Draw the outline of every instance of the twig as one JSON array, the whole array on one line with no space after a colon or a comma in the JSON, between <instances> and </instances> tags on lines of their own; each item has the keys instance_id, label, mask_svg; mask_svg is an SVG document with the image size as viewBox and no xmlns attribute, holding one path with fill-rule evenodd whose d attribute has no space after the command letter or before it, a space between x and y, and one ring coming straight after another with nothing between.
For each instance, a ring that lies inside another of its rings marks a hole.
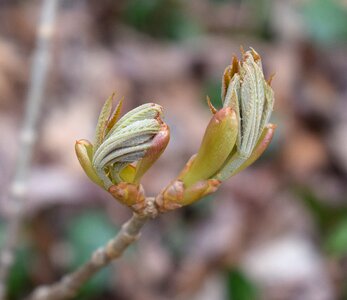
<instances>
[{"instance_id":1,"label":"twig","mask_svg":"<svg viewBox=\"0 0 347 300\"><path fill-rule=\"evenodd\" d=\"M0 299L5 299L7 277L14 260L14 252L17 244L20 227L22 222L24 209L23 200L26 193L27 179L33 151L33 146L36 139L36 130L43 100L43 94L45 85L48 66L51 43L57 4L57 0L44 0L41 14L41 18L38 26L37 45L34 53L26 102L26 107L23 125L20 136L18 156L14 178L10 187L8 203L11 207L5 234L5 240L0 257Z\"/></svg>"},{"instance_id":2,"label":"twig","mask_svg":"<svg viewBox=\"0 0 347 300\"><path fill-rule=\"evenodd\" d=\"M122 228L115 238L111 240L103 247L96 250L92 255L89 261L87 262L78 269L72 273L64 276L60 281L50 286L43 286L36 289L28 299L29 300L60 300L73 298L84 283L88 280L96 273L105 266L122 255L122 254L127 247L139 238L141 229L150 216L141 216L137 214L133 214L132 218L122 226Z\"/></svg>"}]
</instances>

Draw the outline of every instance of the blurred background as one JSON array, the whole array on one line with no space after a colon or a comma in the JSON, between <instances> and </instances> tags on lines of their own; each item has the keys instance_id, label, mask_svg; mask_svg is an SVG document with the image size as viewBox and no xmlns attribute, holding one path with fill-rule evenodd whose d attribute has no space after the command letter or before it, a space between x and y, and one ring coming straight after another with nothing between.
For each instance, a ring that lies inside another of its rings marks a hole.
<instances>
[{"instance_id":1,"label":"blurred background","mask_svg":"<svg viewBox=\"0 0 347 300\"><path fill-rule=\"evenodd\" d=\"M86 260L92 251L112 237L132 213L87 179L74 154L74 140L82 138L93 139L94 129L99 111L106 98L114 91L125 98L124 112L145 102L154 101L164 107L166 121L171 129L171 141L166 151L146 176L143 182L148 195L154 195L176 175L189 157L197 151L210 114L205 99L208 94L216 106L220 107L221 77L233 54L240 54L239 46L254 47L262 56L266 77L274 73L273 85L276 101L272 122L278 125L275 137L265 155L251 167L224 183L218 192L191 206L161 216L145 226L141 239L127 251L124 257L103 271L85 286L77 299L156 300L172 299L177 300L316 300L347 299L347 0L341 0L120 0L114 1L60 0L52 51L52 56L39 125L39 138L35 147L25 211L26 217L21 233L16 262L9 278L10 299L20 299L38 285L53 282ZM3 237L9 186L13 176L18 149L19 132L22 122L38 23L42 1L0 0L0 212L1 218L0 241Z\"/></svg>"}]
</instances>

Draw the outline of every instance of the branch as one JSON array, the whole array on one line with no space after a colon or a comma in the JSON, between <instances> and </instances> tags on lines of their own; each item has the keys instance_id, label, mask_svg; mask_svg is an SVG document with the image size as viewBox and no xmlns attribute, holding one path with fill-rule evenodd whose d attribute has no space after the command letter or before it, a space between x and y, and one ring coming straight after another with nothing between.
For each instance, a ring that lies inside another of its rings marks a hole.
<instances>
[{"instance_id":1,"label":"branch","mask_svg":"<svg viewBox=\"0 0 347 300\"><path fill-rule=\"evenodd\" d=\"M50 286L46 286L38 287L27 300L57 300L70 299L74 297L85 282L89 280L92 276L114 260L120 257L127 248L131 244L139 238L141 229L149 218L151 216L141 216L134 213L131 219L123 225L119 233L103 247L96 250L91 256L90 260L75 271L65 276L58 282Z\"/></svg>"},{"instance_id":2,"label":"branch","mask_svg":"<svg viewBox=\"0 0 347 300\"><path fill-rule=\"evenodd\" d=\"M23 216L24 207L23 202L26 192L27 178L33 151L33 146L36 139L36 130L43 100L43 93L45 85L48 66L50 49L55 16L57 4L57 0L44 0L42 9L40 22L38 28L37 45L34 54L31 69L30 79L26 103L25 115L22 129L20 134L19 149L15 173L9 193L9 200L10 210L7 223L4 244L0 256L0 299L4 299L6 292L6 282L9 272L14 260L14 254L17 243Z\"/></svg>"}]
</instances>

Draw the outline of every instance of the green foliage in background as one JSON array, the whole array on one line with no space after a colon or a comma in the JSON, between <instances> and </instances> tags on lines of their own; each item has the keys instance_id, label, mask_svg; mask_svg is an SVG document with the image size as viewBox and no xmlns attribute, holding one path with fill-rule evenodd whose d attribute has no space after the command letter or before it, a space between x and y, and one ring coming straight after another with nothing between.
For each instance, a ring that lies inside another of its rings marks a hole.
<instances>
[{"instance_id":1,"label":"green foliage in background","mask_svg":"<svg viewBox=\"0 0 347 300\"><path fill-rule=\"evenodd\" d=\"M163 236L163 244L167 246L168 249L175 259L180 260L184 257L186 249L186 245L189 244L190 234L193 232L189 231L197 224L197 226L202 223L210 216L212 208L211 207L214 202L215 194L211 194L204 197L199 200L199 202L189 206L184 210L182 218L177 218L173 224L169 227L167 231Z\"/></svg>"},{"instance_id":2,"label":"green foliage in background","mask_svg":"<svg viewBox=\"0 0 347 300\"><path fill-rule=\"evenodd\" d=\"M30 286L30 271L33 260L32 261L33 255L33 251L28 245L22 244L17 250L15 256L16 260L11 270L8 280L8 293L10 299L18 299L23 297L25 293L29 290Z\"/></svg>"},{"instance_id":3,"label":"green foliage in background","mask_svg":"<svg viewBox=\"0 0 347 300\"><path fill-rule=\"evenodd\" d=\"M202 197L199 201L199 202L194 205L193 205L189 208L193 209L193 211L195 218L200 220L204 220L209 217L210 213L211 215L212 206L214 202L214 198L215 198L219 191L216 191L215 193Z\"/></svg>"},{"instance_id":4,"label":"green foliage in background","mask_svg":"<svg viewBox=\"0 0 347 300\"><path fill-rule=\"evenodd\" d=\"M233 269L226 272L226 286L228 297L227 299L234 300L254 300L259 299L258 294L258 290L256 286L241 270L237 269Z\"/></svg>"},{"instance_id":5,"label":"green foliage in background","mask_svg":"<svg viewBox=\"0 0 347 300\"><path fill-rule=\"evenodd\" d=\"M5 239L5 232L4 223L2 222L0 222L0 245L1 247L4 243Z\"/></svg>"},{"instance_id":6,"label":"green foliage in background","mask_svg":"<svg viewBox=\"0 0 347 300\"><path fill-rule=\"evenodd\" d=\"M347 256L347 206L341 206L335 207L328 203L318 198L310 188L306 187L301 187L296 190L297 193L307 207L313 218L321 234L322 240L322 247L326 250L328 254L337 258L342 258Z\"/></svg>"},{"instance_id":7,"label":"green foliage in background","mask_svg":"<svg viewBox=\"0 0 347 300\"><path fill-rule=\"evenodd\" d=\"M198 29L196 25L186 14L183 2L179 0L128 0L126 4L123 16L125 22L140 31L158 38L164 38L176 40L188 37L197 33Z\"/></svg>"},{"instance_id":8,"label":"green foliage in background","mask_svg":"<svg viewBox=\"0 0 347 300\"><path fill-rule=\"evenodd\" d=\"M303 10L303 15L310 34L314 40L318 42L323 44L327 44L346 41L347 39L347 10L345 5L343 5L341 0L310 0L305 6Z\"/></svg>"},{"instance_id":9,"label":"green foliage in background","mask_svg":"<svg viewBox=\"0 0 347 300\"><path fill-rule=\"evenodd\" d=\"M32 266L34 253L31 247L30 247L25 239L22 239L19 244L15 254L16 259L11 269L9 276L7 280L8 284L8 293L9 299L18 299L24 297L25 293L29 291L30 285L30 270ZM0 225L0 246L2 246L4 242L4 234L5 228L1 222Z\"/></svg>"},{"instance_id":10,"label":"green foliage in background","mask_svg":"<svg viewBox=\"0 0 347 300\"><path fill-rule=\"evenodd\" d=\"M118 230L115 226L108 221L103 212L88 211L76 217L67 225L67 233L68 241L72 248L73 252L73 259L71 265L71 270L73 270L89 259L92 252L102 245L106 244L108 240L115 236ZM85 284L80 294L80 299L88 299L93 296L107 290L108 280L110 277L110 269L106 268L101 271L91 280Z\"/></svg>"},{"instance_id":11,"label":"green foliage in background","mask_svg":"<svg viewBox=\"0 0 347 300\"><path fill-rule=\"evenodd\" d=\"M342 257L347 255L347 214L346 217L335 226L332 229L327 237L326 244L326 248L327 250L330 254L338 257Z\"/></svg>"},{"instance_id":12,"label":"green foliage in background","mask_svg":"<svg viewBox=\"0 0 347 300\"><path fill-rule=\"evenodd\" d=\"M187 243L187 226L183 219L177 219L167 230L167 234L164 234L162 243L166 246L168 250L171 254L176 260L180 260L184 255L184 250Z\"/></svg>"},{"instance_id":13,"label":"green foliage in background","mask_svg":"<svg viewBox=\"0 0 347 300\"><path fill-rule=\"evenodd\" d=\"M249 11L253 14L251 19L254 24L255 34L265 40L271 40L273 37L273 31L271 27L271 24L273 0L248 0L244 3L248 3Z\"/></svg>"},{"instance_id":14,"label":"green foliage in background","mask_svg":"<svg viewBox=\"0 0 347 300\"><path fill-rule=\"evenodd\" d=\"M295 191L302 200L309 210L315 221L317 225L319 230L324 234L326 234L332 230L338 223L347 218L347 207L335 207L321 199L318 198L312 190L308 187L297 187Z\"/></svg>"},{"instance_id":15,"label":"green foliage in background","mask_svg":"<svg viewBox=\"0 0 347 300\"><path fill-rule=\"evenodd\" d=\"M208 110L208 106L206 100L206 95L208 95L210 99L213 106L218 110L222 108L221 93L220 77L207 80L204 85L203 92L200 98L202 99L203 103L206 107Z\"/></svg>"}]
</instances>

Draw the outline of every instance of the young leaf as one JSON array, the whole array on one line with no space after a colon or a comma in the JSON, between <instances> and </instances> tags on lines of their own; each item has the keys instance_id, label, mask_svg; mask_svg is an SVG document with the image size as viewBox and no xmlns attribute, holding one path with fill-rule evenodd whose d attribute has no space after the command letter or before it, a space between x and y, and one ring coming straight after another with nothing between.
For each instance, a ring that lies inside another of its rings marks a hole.
<instances>
[{"instance_id":1,"label":"young leaf","mask_svg":"<svg viewBox=\"0 0 347 300\"><path fill-rule=\"evenodd\" d=\"M105 130L104 137L107 135L110 130L111 130L118 120L120 116L121 111L124 99L124 98L125 97L121 98L113 112L111 117L110 117Z\"/></svg>"},{"instance_id":2,"label":"young leaf","mask_svg":"<svg viewBox=\"0 0 347 300\"><path fill-rule=\"evenodd\" d=\"M94 152L98 149L102 142L105 135L106 127L112 111L112 102L115 94L113 93L106 101L103 107L99 116L96 128L94 146Z\"/></svg>"}]
</instances>

